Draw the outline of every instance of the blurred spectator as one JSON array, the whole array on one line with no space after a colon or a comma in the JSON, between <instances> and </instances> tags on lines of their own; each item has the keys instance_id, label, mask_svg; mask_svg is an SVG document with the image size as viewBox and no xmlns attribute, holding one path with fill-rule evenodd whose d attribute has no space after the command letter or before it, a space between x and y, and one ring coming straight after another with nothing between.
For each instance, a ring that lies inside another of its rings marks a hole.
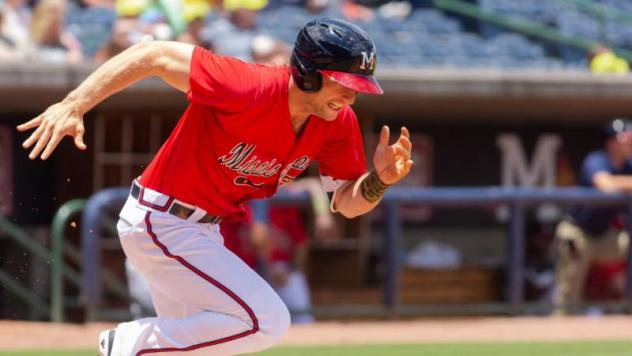
<instances>
[{"instance_id":1,"label":"blurred spectator","mask_svg":"<svg viewBox=\"0 0 632 356\"><path fill-rule=\"evenodd\" d=\"M20 61L20 53L15 46L15 45L11 40L7 38L0 32L0 62L16 61ZM3 15L0 11L0 28L3 23Z\"/></svg>"},{"instance_id":2,"label":"blurred spectator","mask_svg":"<svg viewBox=\"0 0 632 356\"><path fill-rule=\"evenodd\" d=\"M39 46L39 58L45 61L73 63L78 63L82 61L83 57L79 41L65 29L65 19L67 2L64 0L41 0L34 9L31 25L31 37L35 43Z\"/></svg>"},{"instance_id":3,"label":"blurred spectator","mask_svg":"<svg viewBox=\"0 0 632 356\"><path fill-rule=\"evenodd\" d=\"M201 36L204 41L210 44L210 48L215 52L224 55L234 57L251 62L253 61L251 50L252 43L254 39L258 34L256 27L257 25L258 12L267 5L267 0L225 0L223 4L225 15L210 23L202 32Z\"/></svg>"},{"instance_id":4,"label":"blurred spectator","mask_svg":"<svg viewBox=\"0 0 632 356\"><path fill-rule=\"evenodd\" d=\"M97 51L94 58L97 61L104 61L118 54L135 43L139 42L142 38L142 34L137 20L133 18L126 18L124 19L118 19L113 26L113 32L111 38L104 47Z\"/></svg>"},{"instance_id":5,"label":"blurred spectator","mask_svg":"<svg viewBox=\"0 0 632 356\"><path fill-rule=\"evenodd\" d=\"M374 11L370 8L360 4L353 0L344 0L342 3L342 12L344 16L348 21L357 22L370 22L374 20L375 16Z\"/></svg>"},{"instance_id":6,"label":"blurred spectator","mask_svg":"<svg viewBox=\"0 0 632 356\"><path fill-rule=\"evenodd\" d=\"M201 36L201 32L204 27L204 18L196 18L190 21L189 21L187 26L186 31L178 36L177 41L184 42L203 47L208 48L209 44L205 42Z\"/></svg>"},{"instance_id":7,"label":"blurred spectator","mask_svg":"<svg viewBox=\"0 0 632 356\"><path fill-rule=\"evenodd\" d=\"M329 0L306 0L304 4L304 6L307 12L311 14L318 14L322 12L327 8L329 4Z\"/></svg>"},{"instance_id":8,"label":"blurred spectator","mask_svg":"<svg viewBox=\"0 0 632 356\"><path fill-rule=\"evenodd\" d=\"M184 11L184 2L179 0L117 0L115 4L117 13L122 17L133 17L138 18L140 22L146 26L146 33L153 35L155 39L159 39L164 40L174 38L185 31L186 27L186 23Z\"/></svg>"},{"instance_id":9,"label":"blurred spectator","mask_svg":"<svg viewBox=\"0 0 632 356\"><path fill-rule=\"evenodd\" d=\"M289 60L291 52L288 46L282 42L275 39L267 35L258 35L252 40L251 47L251 54L253 62L258 63L281 65L289 64Z\"/></svg>"},{"instance_id":10,"label":"blurred spectator","mask_svg":"<svg viewBox=\"0 0 632 356\"><path fill-rule=\"evenodd\" d=\"M582 300L587 273L592 262L608 262L619 261L626 258L629 240L622 217L622 209L607 207L576 207L560 222L556 230L556 245L558 254L556 264L556 287L554 299L557 314L575 313ZM605 147L592 152L584 159L581 170L580 185L590 187L594 187L605 192L632 191L632 121L624 118L617 118L608 123L604 130Z\"/></svg>"},{"instance_id":11,"label":"blurred spectator","mask_svg":"<svg viewBox=\"0 0 632 356\"><path fill-rule=\"evenodd\" d=\"M205 20L211 11L211 7L208 1L202 0L189 0L183 2L183 9L184 17L187 23L186 30L177 37L177 41L189 43L206 48L210 48L210 44L205 41L202 37L202 32L205 25Z\"/></svg>"},{"instance_id":12,"label":"blurred spectator","mask_svg":"<svg viewBox=\"0 0 632 356\"><path fill-rule=\"evenodd\" d=\"M7 0L5 1L0 1L0 11L2 15L2 22L0 28L0 35L6 45L18 52L20 57L30 57L34 55L36 51L36 47L29 34L29 28L31 21L31 10L28 6L27 1L23 0Z\"/></svg>"},{"instance_id":13,"label":"blurred spectator","mask_svg":"<svg viewBox=\"0 0 632 356\"><path fill-rule=\"evenodd\" d=\"M630 72L629 63L625 59L617 56L610 48L603 46L598 46L593 52L593 56L590 62L590 68L593 73L598 74L611 74L626 75Z\"/></svg>"}]
</instances>

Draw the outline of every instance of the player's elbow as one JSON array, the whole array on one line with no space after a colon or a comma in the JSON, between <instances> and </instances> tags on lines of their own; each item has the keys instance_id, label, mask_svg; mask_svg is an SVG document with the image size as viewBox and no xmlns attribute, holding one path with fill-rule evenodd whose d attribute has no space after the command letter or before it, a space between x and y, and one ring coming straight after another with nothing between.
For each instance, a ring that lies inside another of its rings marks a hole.
<instances>
[{"instance_id":1,"label":"player's elbow","mask_svg":"<svg viewBox=\"0 0 632 356\"><path fill-rule=\"evenodd\" d=\"M342 208L336 211L338 212L346 218L348 219L352 219L357 217L361 215L361 213L356 211L354 211L351 209L346 208Z\"/></svg>"}]
</instances>

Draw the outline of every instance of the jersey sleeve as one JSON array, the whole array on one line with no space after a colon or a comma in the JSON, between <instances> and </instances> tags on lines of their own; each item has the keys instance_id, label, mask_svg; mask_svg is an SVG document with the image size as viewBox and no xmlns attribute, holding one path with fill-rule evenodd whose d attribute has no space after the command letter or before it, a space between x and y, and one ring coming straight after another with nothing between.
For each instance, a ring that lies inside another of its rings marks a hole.
<instances>
[{"instance_id":1,"label":"jersey sleeve","mask_svg":"<svg viewBox=\"0 0 632 356\"><path fill-rule=\"evenodd\" d=\"M189 80L190 88L187 94L187 98L190 102L229 112L247 109L249 104L254 102L258 94L261 84L260 74L256 69L256 65L247 63L234 58L221 56L200 47L195 47L192 55Z\"/></svg>"},{"instance_id":2,"label":"jersey sleeve","mask_svg":"<svg viewBox=\"0 0 632 356\"><path fill-rule=\"evenodd\" d=\"M610 168L609 163L605 155L601 154L601 152L594 152L588 155L582 164L581 179L586 185L593 185L593 181L594 177L597 173L603 172L610 173Z\"/></svg>"},{"instance_id":3,"label":"jersey sleeve","mask_svg":"<svg viewBox=\"0 0 632 356\"><path fill-rule=\"evenodd\" d=\"M334 191L346 182L355 180L366 172L366 166L362 138L357 118L351 109L347 108L336 120L336 124L329 140L326 141L322 149L315 159L319 162L319 168L324 190L328 192Z\"/></svg>"}]
</instances>

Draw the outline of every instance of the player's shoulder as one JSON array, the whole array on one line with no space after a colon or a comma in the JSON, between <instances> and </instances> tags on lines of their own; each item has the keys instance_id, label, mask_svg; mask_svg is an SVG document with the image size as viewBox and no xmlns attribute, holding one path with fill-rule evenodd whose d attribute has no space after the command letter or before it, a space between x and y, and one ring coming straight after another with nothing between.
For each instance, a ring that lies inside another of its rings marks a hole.
<instances>
[{"instance_id":1,"label":"player's shoulder","mask_svg":"<svg viewBox=\"0 0 632 356\"><path fill-rule=\"evenodd\" d=\"M583 162L582 167L583 174L592 175L598 172L606 171L607 172L611 171L612 169L611 161L608 154L605 150L597 150L589 153L585 158Z\"/></svg>"},{"instance_id":2,"label":"player's shoulder","mask_svg":"<svg viewBox=\"0 0 632 356\"><path fill-rule=\"evenodd\" d=\"M602 163L607 164L610 160L608 154L605 150L599 149L601 150L597 150L589 152L586 156L584 160L585 163L591 164L598 163Z\"/></svg>"}]
</instances>

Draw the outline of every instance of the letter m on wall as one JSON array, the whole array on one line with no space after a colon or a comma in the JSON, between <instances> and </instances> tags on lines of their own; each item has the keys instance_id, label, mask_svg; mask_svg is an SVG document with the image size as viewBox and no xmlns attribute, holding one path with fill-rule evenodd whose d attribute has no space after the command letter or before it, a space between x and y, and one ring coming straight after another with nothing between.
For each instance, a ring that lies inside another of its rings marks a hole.
<instances>
[{"instance_id":1,"label":"letter m on wall","mask_svg":"<svg viewBox=\"0 0 632 356\"><path fill-rule=\"evenodd\" d=\"M550 134L543 134L538 138L530 164L527 159L520 137L514 134L500 134L497 138L496 142L501 151L502 156L501 165L501 178L503 186L526 186L533 187L538 186L551 187L555 185L556 177L556 165L557 153L561 145L561 140L558 135Z\"/></svg>"}]
</instances>

